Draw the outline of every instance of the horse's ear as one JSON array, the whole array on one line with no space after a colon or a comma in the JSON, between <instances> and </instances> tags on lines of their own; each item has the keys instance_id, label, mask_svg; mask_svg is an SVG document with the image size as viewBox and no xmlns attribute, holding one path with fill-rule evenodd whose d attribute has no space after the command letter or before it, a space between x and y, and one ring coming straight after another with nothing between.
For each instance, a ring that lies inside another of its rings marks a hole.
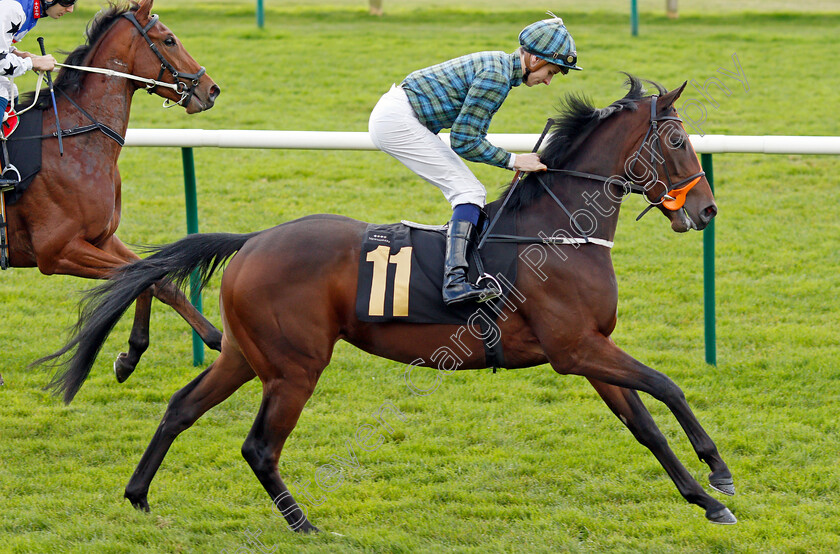
<instances>
[{"instance_id":1,"label":"horse's ear","mask_svg":"<svg viewBox=\"0 0 840 554\"><path fill-rule=\"evenodd\" d=\"M681 86L674 90L670 91L663 95L660 99L660 106L664 107L668 106L672 106L680 96L687 84L686 80Z\"/></svg>"},{"instance_id":2,"label":"horse's ear","mask_svg":"<svg viewBox=\"0 0 840 554\"><path fill-rule=\"evenodd\" d=\"M150 18L151 8L154 0L140 0L138 3L138 8L135 14L135 16L139 22L140 21L146 22Z\"/></svg>"}]
</instances>

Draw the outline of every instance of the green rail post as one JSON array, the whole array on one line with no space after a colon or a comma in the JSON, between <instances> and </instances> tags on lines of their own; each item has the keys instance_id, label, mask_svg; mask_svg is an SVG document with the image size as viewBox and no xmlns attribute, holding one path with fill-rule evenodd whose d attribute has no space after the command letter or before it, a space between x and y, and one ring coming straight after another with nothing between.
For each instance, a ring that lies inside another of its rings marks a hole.
<instances>
[{"instance_id":1,"label":"green rail post","mask_svg":"<svg viewBox=\"0 0 840 554\"><path fill-rule=\"evenodd\" d=\"M256 7L256 17L258 28L262 29L264 26L264 0L257 0Z\"/></svg>"},{"instance_id":2,"label":"green rail post","mask_svg":"<svg viewBox=\"0 0 840 554\"><path fill-rule=\"evenodd\" d=\"M637 0L631 0L631 32L632 36L638 36L638 26L639 22L638 13L638 4Z\"/></svg>"},{"instance_id":3,"label":"green rail post","mask_svg":"<svg viewBox=\"0 0 840 554\"><path fill-rule=\"evenodd\" d=\"M713 218L703 232L704 272L704 303L705 325L705 359L708 364L716 365L716 327L715 304L715 234L714 227L715 221ZM714 194L714 182L712 154L703 153L701 157L701 165L706 174L706 178Z\"/></svg>"},{"instance_id":4,"label":"green rail post","mask_svg":"<svg viewBox=\"0 0 840 554\"><path fill-rule=\"evenodd\" d=\"M186 218L188 234L198 233L199 228L198 221L197 196L193 151L192 147L183 147L182 156L184 172ZM193 272L190 279L190 299L192 303L201 314L202 306L200 284L197 272ZM193 331L193 366L204 365L204 344L197 332Z\"/></svg>"}]
</instances>

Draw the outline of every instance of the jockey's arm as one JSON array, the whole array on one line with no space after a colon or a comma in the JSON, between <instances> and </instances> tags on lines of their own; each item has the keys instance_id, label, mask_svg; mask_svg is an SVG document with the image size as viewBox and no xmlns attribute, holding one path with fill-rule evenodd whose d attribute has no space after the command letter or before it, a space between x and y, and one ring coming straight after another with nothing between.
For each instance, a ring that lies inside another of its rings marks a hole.
<instances>
[{"instance_id":1,"label":"jockey's arm","mask_svg":"<svg viewBox=\"0 0 840 554\"><path fill-rule=\"evenodd\" d=\"M51 54L41 56L15 49L11 52L21 58L25 59L29 58L32 62L32 69L36 71L51 71L55 68L56 60Z\"/></svg>"}]
</instances>

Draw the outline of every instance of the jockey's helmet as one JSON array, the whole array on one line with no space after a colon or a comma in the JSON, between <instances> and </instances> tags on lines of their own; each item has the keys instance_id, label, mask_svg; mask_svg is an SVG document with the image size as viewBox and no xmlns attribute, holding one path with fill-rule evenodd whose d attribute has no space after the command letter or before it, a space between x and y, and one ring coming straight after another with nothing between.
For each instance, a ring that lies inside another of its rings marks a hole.
<instances>
[{"instance_id":1,"label":"jockey's helmet","mask_svg":"<svg viewBox=\"0 0 840 554\"><path fill-rule=\"evenodd\" d=\"M577 56L574 40L566 28L561 18L557 17L551 19L547 19L536 22L523 29L519 36L519 41L524 50L545 61L568 69L579 70L583 68L576 66Z\"/></svg>"}]
</instances>

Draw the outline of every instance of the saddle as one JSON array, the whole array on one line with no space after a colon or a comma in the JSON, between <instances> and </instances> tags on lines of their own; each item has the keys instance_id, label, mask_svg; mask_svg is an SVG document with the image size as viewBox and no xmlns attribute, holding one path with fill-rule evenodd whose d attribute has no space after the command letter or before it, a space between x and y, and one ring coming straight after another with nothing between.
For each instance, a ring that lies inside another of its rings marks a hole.
<instances>
[{"instance_id":1,"label":"saddle","mask_svg":"<svg viewBox=\"0 0 840 554\"><path fill-rule=\"evenodd\" d=\"M7 108L2 124L2 148L0 148L0 166L2 170L0 177L0 271L9 268L9 246L7 237L6 206L16 203L41 169L41 134L43 113L41 110L29 110L21 116L16 115L15 110ZM15 138L9 138L17 129L18 133Z\"/></svg>"},{"instance_id":2,"label":"saddle","mask_svg":"<svg viewBox=\"0 0 840 554\"><path fill-rule=\"evenodd\" d=\"M469 272L470 281L474 282L485 273L497 281L503 292L502 296L486 303L463 302L447 306L442 300L443 273L445 253L446 226L431 226L404 221L390 224L369 224L363 237L359 265L355 312L359 321L479 325L485 344L485 357L488 367L503 367L504 363L500 340L487 339L501 336L496 321L511 296L520 296L515 290L518 244L502 242L487 242L481 250L474 251ZM515 234L515 215L509 213L501 215L493 229L494 233ZM496 206L490 205L489 219L493 218Z\"/></svg>"},{"instance_id":3,"label":"saddle","mask_svg":"<svg viewBox=\"0 0 840 554\"><path fill-rule=\"evenodd\" d=\"M441 296L445 251L446 226L432 226L403 221L390 224L369 224L363 239L359 264L356 304L356 315L361 321L454 324L466 324L477 311L486 305L489 309L483 311L494 314L491 303L463 302L446 306ZM510 292L516 277L516 263L517 245L489 242L479 251L473 253L469 276L473 283L486 272L498 281L505 296ZM493 230L513 233L515 229L514 217L501 218Z\"/></svg>"},{"instance_id":4,"label":"saddle","mask_svg":"<svg viewBox=\"0 0 840 554\"><path fill-rule=\"evenodd\" d=\"M0 189L5 190L5 203L11 205L17 202L34 179L41 168L42 140L41 141L43 110L35 109L26 112L19 116L15 114L4 120L2 129L3 135L3 147L0 151L0 164L4 171L0 177Z\"/></svg>"}]
</instances>

